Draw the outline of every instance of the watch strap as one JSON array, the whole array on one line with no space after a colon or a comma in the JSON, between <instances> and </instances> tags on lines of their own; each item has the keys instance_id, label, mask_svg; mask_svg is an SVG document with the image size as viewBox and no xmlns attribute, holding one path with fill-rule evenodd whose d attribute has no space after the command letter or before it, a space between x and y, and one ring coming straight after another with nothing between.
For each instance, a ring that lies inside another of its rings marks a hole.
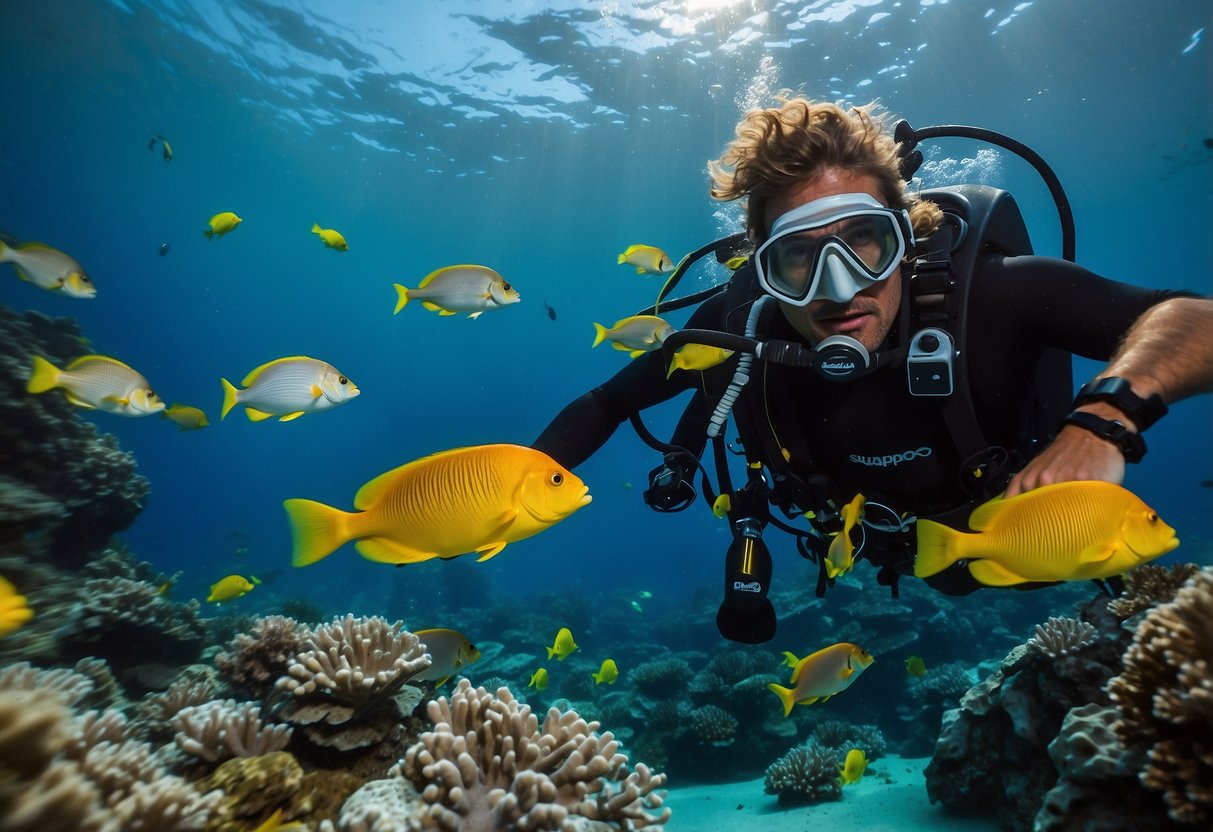
<instances>
[{"instance_id":1,"label":"watch strap","mask_svg":"<svg viewBox=\"0 0 1213 832\"><path fill-rule=\"evenodd\" d=\"M1127 463L1138 463L1144 456L1147 449L1144 439L1137 433L1130 431L1121 421L1104 419L1092 413L1081 411L1074 411L1062 420L1062 425L1072 424L1089 431L1099 438L1109 441L1117 445Z\"/></svg>"},{"instance_id":2,"label":"watch strap","mask_svg":"<svg viewBox=\"0 0 1213 832\"><path fill-rule=\"evenodd\" d=\"M1106 402L1114 406L1133 422L1138 432L1143 432L1169 411L1159 394L1153 394L1145 398L1134 393L1129 382L1122 377L1110 376L1087 382L1079 390L1074 400L1074 407L1098 401Z\"/></svg>"}]
</instances>

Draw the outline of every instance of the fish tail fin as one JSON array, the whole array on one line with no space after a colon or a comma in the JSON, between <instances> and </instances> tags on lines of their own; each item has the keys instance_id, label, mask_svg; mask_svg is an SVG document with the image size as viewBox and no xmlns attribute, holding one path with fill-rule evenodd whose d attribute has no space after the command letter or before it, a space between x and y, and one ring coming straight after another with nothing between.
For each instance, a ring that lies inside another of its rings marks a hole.
<instances>
[{"instance_id":1,"label":"fish tail fin","mask_svg":"<svg viewBox=\"0 0 1213 832\"><path fill-rule=\"evenodd\" d=\"M409 301L409 289L398 283L392 284L396 290L398 297L393 314L397 314L406 306Z\"/></svg>"},{"instance_id":2,"label":"fish tail fin","mask_svg":"<svg viewBox=\"0 0 1213 832\"><path fill-rule=\"evenodd\" d=\"M308 566L321 560L351 539L347 521L351 514L312 500L293 498L284 501L283 505L287 512L292 534L292 564L296 567Z\"/></svg>"},{"instance_id":3,"label":"fish tail fin","mask_svg":"<svg viewBox=\"0 0 1213 832\"><path fill-rule=\"evenodd\" d=\"M317 234L321 234L321 228L315 221L311 230L311 233Z\"/></svg>"},{"instance_id":4,"label":"fish tail fin","mask_svg":"<svg viewBox=\"0 0 1213 832\"><path fill-rule=\"evenodd\" d=\"M767 687L778 696L783 706L785 718L789 716L795 704L794 692L790 689L771 682Z\"/></svg>"},{"instance_id":5,"label":"fish tail fin","mask_svg":"<svg viewBox=\"0 0 1213 832\"><path fill-rule=\"evenodd\" d=\"M917 522L917 545L914 568L914 576L922 578L937 574L950 566L962 556L958 549L958 545L963 534L943 524L920 518Z\"/></svg>"},{"instance_id":6,"label":"fish tail fin","mask_svg":"<svg viewBox=\"0 0 1213 832\"><path fill-rule=\"evenodd\" d=\"M238 402L238 389L225 378L221 378L224 392L224 398L220 417L222 421L230 411Z\"/></svg>"},{"instance_id":7,"label":"fish tail fin","mask_svg":"<svg viewBox=\"0 0 1213 832\"><path fill-rule=\"evenodd\" d=\"M547 658L550 659L557 655L557 650L552 647L547 647Z\"/></svg>"},{"instance_id":8,"label":"fish tail fin","mask_svg":"<svg viewBox=\"0 0 1213 832\"><path fill-rule=\"evenodd\" d=\"M608 331L606 327L596 322L594 324L596 335L595 339L592 345L592 348L597 346L606 340Z\"/></svg>"},{"instance_id":9,"label":"fish tail fin","mask_svg":"<svg viewBox=\"0 0 1213 832\"><path fill-rule=\"evenodd\" d=\"M214 237L214 231L208 228L203 232L209 241Z\"/></svg>"},{"instance_id":10,"label":"fish tail fin","mask_svg":"<svg viewBox=\"0 0 1213 832\"><path fill-rule=\"evenodd\" d=\"M43 357L34 354L32 372L25 390L30 393L42 393L57 387L60 379L60 370Z\"/></svg>"},{"instance_id":11,"label":"fish tail fin","mask_svg":"<svg viewBox=\"0 0 1213 832\"><path fill-rule=\"evenodd\" d=\"M6 244L3 240L0 240L0 262L7 262L10 258L11 247Z\"/></svg>"}]
</instances>

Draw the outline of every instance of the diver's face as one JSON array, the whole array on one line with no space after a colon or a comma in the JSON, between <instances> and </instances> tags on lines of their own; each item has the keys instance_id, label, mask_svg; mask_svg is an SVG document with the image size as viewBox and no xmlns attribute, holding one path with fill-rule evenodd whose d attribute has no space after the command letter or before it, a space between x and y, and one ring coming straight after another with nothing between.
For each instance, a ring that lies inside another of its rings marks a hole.
<instances>
[{"instance_id":1,"label":"diver's face","mask_svg":"<svg viewBox=\"0 0 1213 832\"><path fill-rule=\"evenodd\" d=\"M858 293L849 302L842 304L829 300L816 300L802 308L780 301L780 307L785 317L798 333L811 342L816 343L832 335L846 335L858 340L868 351L874 351L886 337L896 319L901 299L901 276L899 267L887 278ZM765 226L768 230L776 219L794 208L825 197L847 193L866 193L887 207L874 177L839 168L827 168L814 178L800 183L770 200L766 207Z\"/></svg>"}]
</instances>

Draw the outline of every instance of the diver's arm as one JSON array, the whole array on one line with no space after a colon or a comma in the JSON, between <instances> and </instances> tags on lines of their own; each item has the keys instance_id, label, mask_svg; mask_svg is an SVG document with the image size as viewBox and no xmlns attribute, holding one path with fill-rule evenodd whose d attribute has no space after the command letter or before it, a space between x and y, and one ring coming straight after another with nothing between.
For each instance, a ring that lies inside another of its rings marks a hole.
<instances>
[{"instance_id":1,"label":"diver's arm","mask_svg":"<svg viewBox=\"0 0 1213 832\"><path fill-rule=\"evenodd\" d=\"M1120 377L1129 382L1134 393L1144 399L1156 394L1168 405L1192 395L1213 391L1213 300L1196 298L1173 298L1149 309L1137 320L1109 365L1097 378ZM1125 460L1119 446L1080 427L1067 424L1057 435L1053 442L1012 479L1007 490L1008 497L1046 484L1075 480L1102 480L1121 484L1125 473ZM1138 430L1130 417L1108 401L1096 401L1083 404L1076 409L1105 419L1119 421L1132 431Z\"/></svg>"}]
</instances>

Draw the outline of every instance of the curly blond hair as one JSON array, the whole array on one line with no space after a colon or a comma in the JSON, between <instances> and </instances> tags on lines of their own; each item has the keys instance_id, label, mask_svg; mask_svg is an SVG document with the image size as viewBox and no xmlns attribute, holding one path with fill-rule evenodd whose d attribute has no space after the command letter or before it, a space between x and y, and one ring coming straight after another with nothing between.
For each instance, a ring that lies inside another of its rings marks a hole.
<instances>
[{"instance_id":1,"label":"curly blond hair","mask_svg":"<svg viewBox=\"0 0 1213 832\"><path fill-rule=\"evenodd\" d=\"M887 115L875 104L846 108L834 103L814 102L785 90L774 96L778 106L748 111L736 127L736 135L719 158L709 163L712 197L719 200L745 199L748 236L759 245L767 236L766 207L774 195L797 183L811 180L829 168L839 168L873 177L885 202L894 209L908 209L915 235L922 238L940 224L942 213L938 206L906 192L900 173L896 144L886 130Z\"/></svg>"}]
</instances>

